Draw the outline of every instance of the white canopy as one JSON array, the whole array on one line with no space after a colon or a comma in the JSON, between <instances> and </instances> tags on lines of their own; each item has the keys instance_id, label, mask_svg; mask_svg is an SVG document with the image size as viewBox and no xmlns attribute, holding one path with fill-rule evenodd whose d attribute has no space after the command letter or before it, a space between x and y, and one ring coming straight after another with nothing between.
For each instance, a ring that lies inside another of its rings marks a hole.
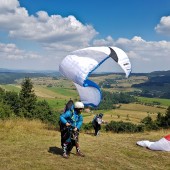
<instances>
[{"instance_id":1,"label":"white canopy","mask_svg":"<svg viewBox=\"0 0 170 170\"><path fill-rule=\"evenodd\" d=\"M97 68L106 60L109 58L111 58L116 62L118 63L125 73L127 78L128 77L131 71L131 64L128 57L124 51L119 48L115 47L89 47L87 48L81 49L73 52L65 57L61 63L60 62L59 70L62 75L73 81L78 91L81 101L86 105L96 106L100 103L101 99L101 92L99 87L96 83L91 81L92 80L88 80L89 75Z\"/></svg>"},{"instance_id":2,"label":"white canopy","mask_svg":"<svg viewBox=\"0 0 170 170\"><path fill-rule=\"evenodd\" d=\"M170 134L166 136L157 141L153 142L149 141L150 140L145 140L139 141L138 140L137 145L148 148L152 150L165 151L170 151Z\"/></svg>"}]
</instances>

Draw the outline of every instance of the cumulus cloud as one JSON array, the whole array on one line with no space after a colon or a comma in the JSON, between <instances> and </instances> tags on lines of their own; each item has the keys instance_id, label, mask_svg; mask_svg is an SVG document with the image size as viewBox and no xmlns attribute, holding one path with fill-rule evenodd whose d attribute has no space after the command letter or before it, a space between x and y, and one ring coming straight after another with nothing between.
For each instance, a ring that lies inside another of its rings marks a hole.
<instances>
[{"instance_id":1,"label":"cumulus cloud","mask_svg":"<svg viewBox=\"0 0 170 170\"><path fill-rule=\"evenodd\" d=\"M155 28L156 32L162 34L169 36L170 36L170 16L165 16L161 18L160 22Z\"/></svg>"},{"instance_id":2,"label":"cumulus cloud","mask_svg":"<svg viewBox=\"0 0 170 170\"><path fill-rule=\"evenodd\" d=\"M59 42L60 46L66 47L66 51L69 44L72 44L72 50L76 48L77 46L81 47L88 46L90 41L92 40L97 33L95 29L90 25L84 25L73 16L71 15L67 17L63 17L59 15L53 15L49 16L47 12L43 11L38 11L35 16L33 15L29 15L26 9L19 6L19 2L16 0L1 0L0 9L3 9L3 12L0 12L0 28L5 30L9 32L9 37L14 38L32 40L41 43L46 47L50 49L53 47L57 48Z\"/></svg>"},{"instance_id":3,"label":"cumulus cloud","mask_svg":"<svg viewBox=\"0 0 170 170\"><path fill-rule=\"evenodd\" d=\"M17 47L15 44L6 44L0 43L0 58L2 59L13 60L28 59L41 58L41 56L35 53L31 52L27 52L18 48Z\"/></svg>"},{"instance_id":4,"label":"cumulus cloud","mask_svg":"<svg viewBox=\"0 0 170 170\"><path fill-rule=\"evenodd\" d=\"M170 49L170 42L166 41L147 41L138 36L136 36L131 39L121 38L120 38L114 41L112 38L112 41L111 41L107 39L95 40L94 43L95 46L101 46L107 44L110 46L115 46L120 48L124 50L127 54L132 62L133 66L133 71L137 72L137 70L142 72L142 70L146 70L143 72L149 72L155 70L167 70L169 69L170 57L169 59Z\"/></svg>"},{"instance_id":5,"label":"cumulus cloud","mask_svg":"<svg viewBox=\"0 0 170 170\"><path fill-rule=\"evenodd\" d=\"M111 36L107 36L109 37L106 37L106 39L101 39L99 40L97 39L93 41L93 45L96 46L110 46L114 44L114 41L112 37Z\"/></svg>"},{"instance_id":6,"label":"cumulus cloud","mask_svg":"<svg viewBox=\"0 0 170 170\"><path fill-rule=\"evenodd\" d=\"M18 0L0 0L0 13L6 13L11 11L11 12L15 10L19 5L19 4Z\"/></svg>"},{"instance_id":7,"label":"cumulus cloud","mask_svg":"<svg viewBox=\"0 0 170 170\"><path fill-rule=\"evenodd\" d=\"M57 70L58 66L62 59L64 57L71 51L91 45L92 46L115 46L124 50L131 60L133 72L149 72L155 70L168 70L170 61L169 55L170 53L170 42L166 41L146 41L141 37L135 36L131 39L124 38L114 39L110 36L102 39L94 39L98 32L94 29L92 25L86 25L82 23L73 16L62 17L61 15L50 15L44 11L39 11L34 15L30 15L25 7L21 7L18 0L0 0L0 31L3 30L8 36L8 41L13 40L20 40L24 43L26 41L38 44L45 50L39 49L42 54L26 50L23 50L13 43L0 43L0 67L15 67L43 69L48 69L48 68ZM160 18L161 19L159 24L155 28L156 32L166 35L170 35L170 16ZM106 62L106 71L113 70L113 61Z\"/></svg>"}]
</instances>

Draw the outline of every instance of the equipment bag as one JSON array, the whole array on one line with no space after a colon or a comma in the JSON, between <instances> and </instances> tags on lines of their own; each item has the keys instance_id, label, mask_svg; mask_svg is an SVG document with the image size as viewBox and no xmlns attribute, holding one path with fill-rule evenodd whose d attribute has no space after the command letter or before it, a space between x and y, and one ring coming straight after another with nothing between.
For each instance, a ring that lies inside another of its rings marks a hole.
<instances>
[{"instance_id":1,"label":"equipment bag","mask_svg":"<svg viewBox=\"0 0 170 170\"><path fill-rule=\"evenodd\" d=\"M64 109L64 113L70 110L73 116L74 108L74 104L73 100L70 99L66 104ZM65 125L59 120L58 123L60 128L60 132L61 131L64 129Z\"/></svg>"}]
</instances>

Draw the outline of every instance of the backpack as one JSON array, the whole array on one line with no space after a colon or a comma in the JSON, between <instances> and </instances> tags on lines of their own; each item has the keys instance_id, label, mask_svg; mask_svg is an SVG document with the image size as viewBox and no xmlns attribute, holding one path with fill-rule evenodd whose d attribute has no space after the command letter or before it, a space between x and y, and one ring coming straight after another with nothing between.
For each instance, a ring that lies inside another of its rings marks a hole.
<instances>
[{"instance_id":1,"label":"backpack","mask_svg":"<svg viewBox=\"0 0 170 170\"><path fill-rule=\"evenodd\" d=\"M74 104L73 100L70 99L66 104L64 109L64 113L70 110L73 115L74 109ZM58 122L60 129L60 131L64 129L63 128L65 127L65 124L64 126L60 120Z\"/></svg>"},{"instance_id":2,"label":"backpack","mask_svg":"<svg viewBox=\"0 0 170 170\"><path fill-rule=\"evenodd\" d=\"M74 107L74 103L73 100L70 99L66 104L65 109L64 107L64 112L69 111L67 110L73 111Z\"/></svg>"},{"instance_id":3,"label":"backpack","mask_svg":"<svg viewBox=\"0 0 170 170\"><path fill-rule=\"evenodd\" d=\"M99 117L98 113L97 115L95 115L92 121L93 126L96 126L97 122L97 118Z\"/></svg>"}]
</instances>

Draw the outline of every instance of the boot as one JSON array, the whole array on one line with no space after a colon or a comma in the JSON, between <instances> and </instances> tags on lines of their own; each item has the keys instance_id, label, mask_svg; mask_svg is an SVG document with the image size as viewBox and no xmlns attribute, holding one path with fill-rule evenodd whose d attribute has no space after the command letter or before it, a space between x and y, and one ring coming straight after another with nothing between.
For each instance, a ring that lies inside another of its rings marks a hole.
<instances>
[{"instance_id":1,"label":"boot","mask_svg":"<svg viewBox=\"0 0 170 170\"><path fill-rule=\"evenodd\" d=\"M84 157L85 155L80 151L79 144L80 143L76 142L76 151L77 151L76 155L79 156Z\"/></svg>"},{"instance_id":2,"label":"boot","mask_svg":"<svg viewBox=\"0 0 170 170\"><path fill-rule=\"evenodd\" d=\"M65 153L63 153L63 158L69 159L68 158L70 157Z\"/></svg>"},{"instance_id":3,"label":"boot","mask_svg":"<svg viewBox=\"0 0 170 170\"><path fill-rule=\"evenodd\" d=\"M85 155L81 152L79 151L75 154L78 156L85 157Z\"/></svg>"},{"instance_id":4,"label":"boot","mask_svg":"<svg viewBox=\"0 0 170 170\"><path fill-rule=\"evenodd\" d=\"M67 153L68 148L67 150L68 147L68 144L64 143L63 146L63 158L69 158L68 154Z\"/></svg>"}]
</instances>

